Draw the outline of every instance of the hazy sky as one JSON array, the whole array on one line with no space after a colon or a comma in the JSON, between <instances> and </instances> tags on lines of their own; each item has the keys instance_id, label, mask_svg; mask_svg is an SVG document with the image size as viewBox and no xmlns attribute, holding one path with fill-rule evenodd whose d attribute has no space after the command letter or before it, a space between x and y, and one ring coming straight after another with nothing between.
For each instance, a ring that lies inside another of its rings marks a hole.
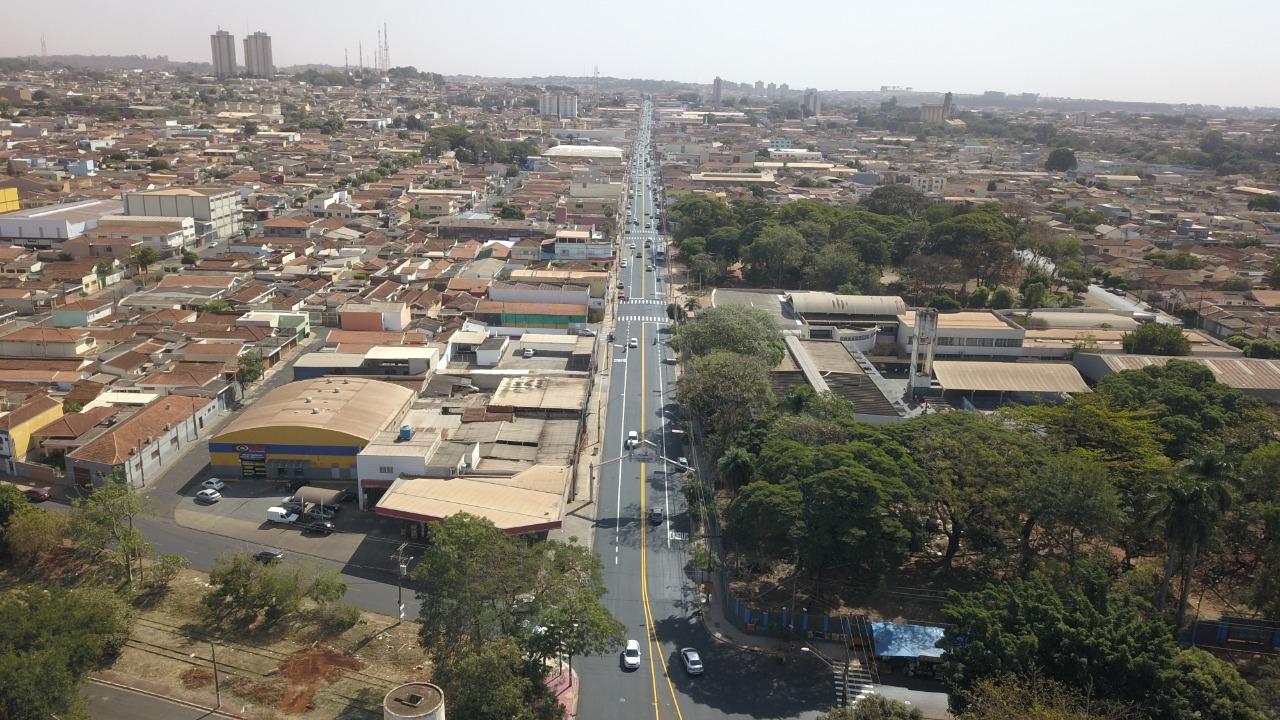
<instances>
[{"instance_id":1,"label":"hazy sky","mask_svg":"<svg viewBox=\"0 0 1280 720\"><path fill-rule=\"evenodd\" d=\"M7 13L0 31L0 55L38 54L42 32L52 53L168 55L171 59L210 61L209 35L220 26L237 36L239 62L243 63L241 39L247 30L271 34L276 65L317 62L342 65L344 47L355 65L358 41L364 43L366 62L370 62L379 24L388 22L392 64L445 73L509 76L590 74L597 65L602 75L709 83L716 74L733 81L787 82L794 88L865 90L895 84L920 90L970 92L997 90L1083 98L1280 106L1279 53L1273 34L1280 25L1280 0L1076 0L1068 3L1043 0L901 0L894 2L851 0L650 0L646 2L575 0L474 0L467 2L436 0L220 0L213 2L121 0L63 0L23 4L21 12Z\"/></svg>"}]
</instances>

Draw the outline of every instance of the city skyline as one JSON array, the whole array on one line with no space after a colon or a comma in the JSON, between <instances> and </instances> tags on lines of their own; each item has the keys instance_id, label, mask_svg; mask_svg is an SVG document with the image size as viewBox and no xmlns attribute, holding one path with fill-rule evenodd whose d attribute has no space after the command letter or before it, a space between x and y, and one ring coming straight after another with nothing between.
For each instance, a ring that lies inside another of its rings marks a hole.
<instances>
[{"instance_id":1,"label":"city skyline","mask_svg":"<svg viewBox=\"0 0 1280 720\"><path fill-rule=\"evenodd\" d=\"M1233 26L1231 35L1205 33L1203 25L1187 21L1201 6L1186 0L1108 4L1087 0L1067 18L1034 4L997 0L956 17L946 4L931 0L903 10L833 2L815 2L792 27L760 22L776 6L760 0L739 3L731 12L658 0L641 15L573 0L528 7L500 0L481 25L463 7L425 7L399 0L371 1L354 17L347 5L321 0L299 14L292 5L264 5L235 0L215 6L196 6L178 16L154 13L155 2L128 0L110 4L75 2L35 7L11 19L0 35L10 55L39 55L43 36L50 54L164 55L175 61L211 62L206 39L219 27L241 38L259 29L273 37L275 66L356 64L363 44L365 65L374 66L381 24L389 23L390 63L446 74L498 77L589 76L597 65L603 76L681 81L709 85L716 75L738 82L788 82L794 88L814 87L821 91L878 89L882 84L970 94L994 90L1086 99L1280 107L1280 86L1227 81L1244 68L1270 64L1267 29L1280 21L1280 6L1225 0L1217 5L1224 16L1247 9L1252 22ZM567 41L567 51L541 53L532 31L541 28ZM653 43L618 43L614 37L624 27ZM706 28L705 34L663 33L675 17L683 29ZM826 32L830 47L820 44Z\"/></svg>"}]
</instances>

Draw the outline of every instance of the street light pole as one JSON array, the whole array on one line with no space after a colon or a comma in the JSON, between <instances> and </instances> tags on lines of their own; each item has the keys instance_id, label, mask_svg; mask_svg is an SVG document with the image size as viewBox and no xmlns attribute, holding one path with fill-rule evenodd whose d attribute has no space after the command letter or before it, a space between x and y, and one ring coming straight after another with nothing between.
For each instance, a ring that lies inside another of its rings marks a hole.
<instances>
[{"instance_id":1,"label":"street light pole","mask_svg":"<svg viewBox=\"0 0 1280 720\"><path fill-rule=\"evenodd\" d=\"M407 564L405 560L404 553L407 543L402 542L397 549L395 557L397 561L397 594L398 616L400 621L404 621L404 606L402 594L403 586L403 579L406 573L407 568Z\"/></svg>"}]
</instances>

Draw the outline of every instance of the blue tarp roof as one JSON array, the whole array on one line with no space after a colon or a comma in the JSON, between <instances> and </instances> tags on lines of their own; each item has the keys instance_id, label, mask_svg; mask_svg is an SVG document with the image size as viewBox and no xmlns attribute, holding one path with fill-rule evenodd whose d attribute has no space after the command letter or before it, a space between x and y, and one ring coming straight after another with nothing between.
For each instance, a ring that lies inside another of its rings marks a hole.
<instances>
[{"instance_id":1,"label":"blue tarp roof","mask_svg":"<svg viewBox=\"0 0 1280 720\"><path fill-rule=\"evenodd\" d=\"M939 627L883 622L871 622L876 656L883 658L896 658L941 657L943 651L935 645L944 636L944 629Z\"/></svg>"}]
</instances>

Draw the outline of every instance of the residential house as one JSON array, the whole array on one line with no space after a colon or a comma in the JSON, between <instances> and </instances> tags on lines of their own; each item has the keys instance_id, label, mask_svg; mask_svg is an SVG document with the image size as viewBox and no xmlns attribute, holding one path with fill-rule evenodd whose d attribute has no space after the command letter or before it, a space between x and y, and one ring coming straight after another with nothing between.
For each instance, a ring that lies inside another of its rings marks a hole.
<instances>
[{"instance_id":1,"label":"residential house","mask_svg":"<svg viewBox=\"0 0 1280 720\"><path fill-rule=\"evenodd\" d=\"M120 477L135 487L145 487L166 467L183 453L186 447L206 440L208 429L216 414L218 404L215 398L175 395L165 395L113 426L93 440L66 456L66 474L82 487L99 486L115 477Z\"/></svg>"}]
</instances>

